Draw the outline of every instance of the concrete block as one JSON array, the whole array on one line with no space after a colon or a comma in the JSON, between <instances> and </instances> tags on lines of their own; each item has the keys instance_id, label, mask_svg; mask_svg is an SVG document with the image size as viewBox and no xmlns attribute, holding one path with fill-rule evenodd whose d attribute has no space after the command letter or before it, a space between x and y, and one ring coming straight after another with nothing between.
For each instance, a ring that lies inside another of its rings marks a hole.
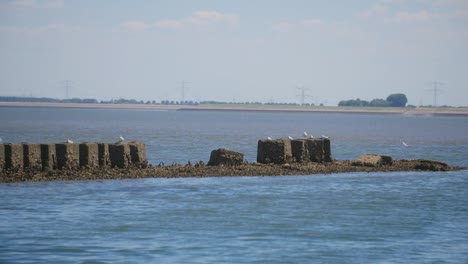
<instances>
[{"instance_id":1,"label":"concrete block","mask_svg":"<svg viewBox=\"0 0 468 264\"><path fill-rule=\"evenodd\" d=\"M4 145L5 155L5 170L19 170L23 169L23 162L24 164L23 155L23 144L15 144L9 143L11 144L6 144Z\"/></svg>"},{"instance_id":2,"label":"concrete block","mask_svg":"<svg viewBox=\"0 0 468 264\"><path fill-rule=\"evenodd\" d=\"M322 139L307 139L306 141L306 145L309 158L310 162L318 162L320 163L325 161L324 156L324 140Z\"/></svg>"},{"instance_id":3,"label":"concrete block","mask_svg":"<svg viewBox=\"0 0 468 264\"><path fill-rule=\"evenodd\" d=\"M41 144L40 147L41 147L41 151L42 169L45 170L49 170L47 169L53 170L57 169L56 147L55 144Z\"/></svg>"},{"instance_id":4,"label":"concrete block","mask_svg":"<svg viewBox=\"0 0 468 264\"><path fill-rule=\"evenodd\" d=\"M381 166L390 165L394 162L393 161L392 157L383 155L371 154L365 154L367 155L362 155L357 158L352 164L356 166L362 166L377 167Z\"/></svg>"},{"instance_id":5,"label":"concrete block","mask_svg":"<svg viewBox=\"0 0 468 264\"><path fill-rule=\"evenodd\" d=\"M3 171L5 168L5 149L4 144L0 144L0 171Z\"/></svg>"},{"instance_id":6,"label":"concrete block","mask_svg":"<svg viewBox=\"0 0 468 264\"><path fill-rule=\"evenodd\" d=\"M243 164L244 160L244 155L243 153L230 150L221 148L220 149L214 150L211 152L210 159L208 163L209 166L226 165L239 165Z\"/></svg>"},{"instance_id":7,"label":"concrete block","mask_svg":"<svg viewBox=\"0 0 468 264\"><path fill-rule=\"evenodd\" d=\"M25 169L32 169L41 170L42 168L41 153L41 149L40 144L30 143L25 143L27 144L23 144L23 159L24 163L23 164Z\"/></svg>"},{"instance_id":8,"label":"concrete block","mask_svg":"<svg viewBox=\"0 0 468 264\"><path fill-rule=\"evenodd\" d=\"M117 143L113 144L109 144L109 153L111 165L111 167L116 167L123 168L127 167L131 163L130 148L128 144L129 143Z\"/></svg>"},{"instance_id":9,"label":"concrete block","mask_svg":"<svg viewBox=\"0 0 468 264\"><path fill-rule=\"evenodd\" d=\"M305 139L293 139L295 140L291 140L291 149L293 160L296 162L303 163L308 162L310 161L309 154L307 147L307 140Z\"/></svg>"},{"instance_id":10,"label":"concrete block","mask_svg":"<svg viewBox=\"0 0 468 264\"><path fill-rule=\"evenodd\" d=\"M291 141L287 139L280 139L276 140L258 140L257 158L257 162L266 164L271 163L280 164L287 163L292 161Z\"/></svg>"},{"instance_id":11,"label":"concrete block","mask_svg":"<svg viewBox=\"0 0 468 264\"><path fill-rule=\"evenodd\" d=\"M131 161L132 164L138 166L144 166L147 164L145 143L139 142L129 142Z\"/></svg>"},{"instance_id":12,"label":"concrete block","mask_svg":"<svg viewBox=\"0 0 468 264\"><path fill-rule=\"evenodd\" d=\"M327 138L326 138L324 139L323 140L324 161L326 162L332 162L333 160L331 150L331 140Z\"/></svg>"},{"instance_id":13,"label":"concrete block","mask_svg":"<svg viewBox=\"0 0 468 264\"><path fill-rule=\"evenodd\" d=\"M79 157L80 167L95 167L99 166L98 151L98 144L96 143L80 143L79 146Z\"/></svg>"},{"instance_id":14,"label":"concrete block","mask_svg":"<svg viewBox=\"0 0 468 264\"><path fill-rule=\"evenodd\" d=\"M98 147L98 160L99 166L104 167L110 166L109 143L97 143Z\"/></svg>"},{"instance_id":15,"label":"concrete block","mask_svg":"<svg viewBox=\"0 0 468 264\"><path fill-rule=\"evenodd\" d=\"M54 146L56 146L57 166L58 169L75 169L79 168L79 144L77 143L59 143Z\"/></svg>"}]
</instances>

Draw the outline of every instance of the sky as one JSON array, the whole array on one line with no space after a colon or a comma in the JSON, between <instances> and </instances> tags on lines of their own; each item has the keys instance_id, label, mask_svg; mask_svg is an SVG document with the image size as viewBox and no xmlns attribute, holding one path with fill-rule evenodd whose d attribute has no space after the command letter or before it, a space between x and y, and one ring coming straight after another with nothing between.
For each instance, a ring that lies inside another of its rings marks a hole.
<instances>
[{"instance_id":1,"label":"sky","mask_svg":"<svg viewBox=\"0 0 468 264\"><path fill-rule=\"evenodd\" d=\"M287 1L271 0L126 0L0 0L0 96L25 96L63 98L91 98L106 100L121 98L143 100L187 100L200 101L209 100L243 102L301 102L301 88L305 89L305 103L336 105L340 100L386 98L389 94L402 93L407 95L409 105L434 105L434 88L437 88L436 105L468 106L468 0L291 0Z\"/></svg>"}]
</instances>

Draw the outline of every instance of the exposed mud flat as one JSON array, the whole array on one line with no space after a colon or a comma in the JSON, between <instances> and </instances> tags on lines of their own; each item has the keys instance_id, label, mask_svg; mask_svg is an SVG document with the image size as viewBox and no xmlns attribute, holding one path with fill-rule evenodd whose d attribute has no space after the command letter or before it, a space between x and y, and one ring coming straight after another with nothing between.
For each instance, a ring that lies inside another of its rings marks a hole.
<instances>
[{"instance_id":1,"label":"exposed mud flat","mask_svg":"<svg viewBox=\"0 0 468 264\"><path fill-rule=\"evenodd\" d=\"M138 167L134 166L122 169L118 168L84 168L69 170L61 170L39 171L30 170L24 171L4 171L0 173L0 182L57 181L94 180L117 179L148 178L168 178L201 177L240 176L267 176L300 175L327 174L353 172L381 172L404 171L450 171L468 169L464 167L450 166L443 162L428 160L402 160L394 159L392 164L374 166L374 165L353 161L336 161L324 163L308 163L272 164L246 163L239 165L230 165L208 166L201 162L194 164L162 166L155 166L149 165L145 167Z\"/></svg>"}]
</instances>

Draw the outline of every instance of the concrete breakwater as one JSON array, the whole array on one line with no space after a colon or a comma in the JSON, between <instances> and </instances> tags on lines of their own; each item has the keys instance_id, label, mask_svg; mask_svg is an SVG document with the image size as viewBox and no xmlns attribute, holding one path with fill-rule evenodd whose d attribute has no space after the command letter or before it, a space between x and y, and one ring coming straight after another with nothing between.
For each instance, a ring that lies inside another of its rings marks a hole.
<instances>
[{"instance_id":1,"label":"concrete breakwater","mask_svg":"<svg viewBox=\"0 0 468 264\"><path fill-rule=\"evenodd\" d=\"M147 166L145 143L137 142L125 142L111 144L107 143L84 143L51 143L47 144L31 143L16 143L0 144L0 171L43 170L54 170L88 168L110 167L125 168L129 166Z\"/></svg>"},{"instance_id":2,"label":"concrete breakwater","mask_svg":"<svg viewBox=\"0 0 468 264\"><path fill-rule=\"evenodd\" d=\"M203 177L222 176L250 176L305 175L351 172L404 171L446 171L468 169L463 167L451 166L442 162L422 159L414 160L401 160L386 156L373 154L363 155L354 160L333 160L331 152L331 142L328 138L310 139L262 139L258 141L257 150L257 162L250 163L245 161L243 153L221 148L212 151L208 165L201 161L195 163L151 166L147 161L145 146L142 142L102 143L60 143L52 144L20 143L0 144L0 182L44 181L59 180L87 180L141 178Z\"/></svg>"}]
</instances>

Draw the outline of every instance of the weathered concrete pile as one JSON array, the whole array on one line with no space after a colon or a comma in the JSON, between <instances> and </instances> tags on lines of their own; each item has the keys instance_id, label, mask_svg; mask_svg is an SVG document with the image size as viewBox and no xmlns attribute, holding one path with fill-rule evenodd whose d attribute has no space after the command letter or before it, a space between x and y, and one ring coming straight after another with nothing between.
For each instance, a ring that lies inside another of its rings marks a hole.
<instances>
[{"instance_id":1,"label":"weathered concrete pile","mask_svg":"<svg viewBox=\"0 0 468 264\"><path fill-rule=\"evenodd\" d=\"M129 166L143 167L147 165L145 144L138 142L127 142L111 144L107 143L62 143L48 144L26 143L18 143L0 144L0 171L42 170L56 170L85 168L112 167L125 168Z\"/></svg>"},{"instance_id":2,"label":"weathered concrete pile","mask_svg":"<svg viewBox=\"0 0 468 264\"><path fill-rule=\"evenodd\" d=\"M271 163L276 164L281 164L294 162L301 163L316 162L321 163L328 162L332 162L333 160L331 152L331 148L330 139L324 138L308 138L306 139L294 139L260 140L258 141L257 160L258 163L269 164Z\"/></svg>"},{"instance_id":3,"label":"weathered concrete pile","mask_svg":"<svg viewBox=\"0 0 468 264\"><path fill-rule=\"evenodd\" d=\"M211 152L210 159L208 163L209 166L228 165L240 165L244 163L244 155L243 153L230 150L222 148L218 149Z\"/></svg>"},{"instance_id":4,"label":"weathered concrete pile","mask_svg":"<svg viewBox=\"0 0 468 264\"><path fill-rule=\"evenodd\" d=\"M364 166L375 167L391 165L393 164L393 158L389 156L374 154L365 154L367 155L362 155L357 158L352 164L352 165L357 166Z\"/></svg>"}]
</instances>

